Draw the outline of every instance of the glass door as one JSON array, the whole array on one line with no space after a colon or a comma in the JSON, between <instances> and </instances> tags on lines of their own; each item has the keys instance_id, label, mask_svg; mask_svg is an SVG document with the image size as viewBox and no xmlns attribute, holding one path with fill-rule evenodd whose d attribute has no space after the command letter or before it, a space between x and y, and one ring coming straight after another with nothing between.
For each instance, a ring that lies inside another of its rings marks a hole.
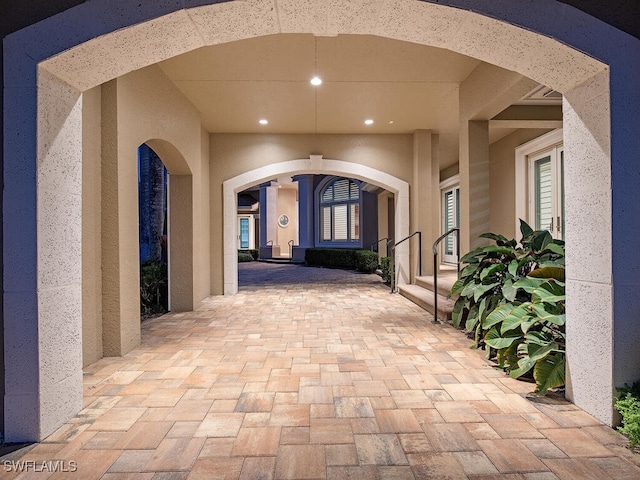
<instances>
[{"instance_id":1,"label":"glass door","mask_svg":"<svg viewBox=\"0 0 640 480\"><path fill-rule=\"evenodd\" d=\"M529 219L532 227L537 230L548 230L554 238L564 239L564 185L563 176L564 160L563 149L560 145L531 156L529 158Z\"/></svg>"},{"instance_id":2,"label":"glass door","mask_svg":"<svg viewBox=\"0 0 640 480\"><path fill-rule=\"evenodd\" d=\"M249 218L244 217L239 219L239 231L240 249L249 249Z\"/></svg>"}]
</instances>

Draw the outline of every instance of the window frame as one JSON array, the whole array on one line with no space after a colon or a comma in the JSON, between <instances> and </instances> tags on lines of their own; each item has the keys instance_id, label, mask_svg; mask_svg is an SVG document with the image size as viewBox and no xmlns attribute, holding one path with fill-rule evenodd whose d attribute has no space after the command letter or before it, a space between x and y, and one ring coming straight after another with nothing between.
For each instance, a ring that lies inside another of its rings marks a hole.
<instances>
[{"instance_id":1,"label":"window frame","mask_svg":"<svg viewBox=\"0 0 640 480\"><path fill-rule=\"evenodd\" d=\"M453 195L454 207L454 214L458 228L460 225L460 184L459 173L440 182L440 215L441 219L440 224L440 235L444 234L447 230L446 219L446 196L450 191ZM451 235L440 244L442 263L455 264L459 261L456 254L458 238L457 235ZM452 250L451 254L447 253L447 246L450 245Z\"/></svg>"},{"instance_id":2,"label":"window frame","mask_svg":"<svg viewBox=\"0 0 640 480\"><path fill-rule=\"evenodd\" d=\"M544 152L555 149L559 152L564 150L563 145L563 129L559 128L538 137L520 146L515 149L516 184L515 213L515 232L520 232L520 219L525 219L533 228L535 224L535 219L532 213L531 202L535 201L534 196L532 173L531 164L531 159ZM561 224L564 225L564 217ZM563 235L564 227L561 233ZM560 181L562 184L562 177Z\"/></svg>"},{"instance_id":3,"label":"window frame","mask_svg":"<svg viewBox=\"0 0 640 480\"><path fill-rule=\"evenodd\" d=\"M362 230L363 214L362 201L363 197L362 192L362 181L353 178L338 176L332 176L324 179L316 188L315 195L315 224L317 228L317 232L315 236L315 247L362 248ZM323 201L323 197L326 190L332 185L341 180L345 180L349 181L348 191L351 192L351 182L354 183L358 190L358 199L352 199L349 193L349 200L343 200ZM346 206L346 239L335 240L335 219L334 215L335 207ZM325 208L329 208L331 212L330 225L331 230L330 235L330 240L324 240L325 227ZM354 230L351 217L351 205L356 205L357 223L355 229L358 233L358 240L351 239L351 235Z\"/></svg>"}]
</instances>

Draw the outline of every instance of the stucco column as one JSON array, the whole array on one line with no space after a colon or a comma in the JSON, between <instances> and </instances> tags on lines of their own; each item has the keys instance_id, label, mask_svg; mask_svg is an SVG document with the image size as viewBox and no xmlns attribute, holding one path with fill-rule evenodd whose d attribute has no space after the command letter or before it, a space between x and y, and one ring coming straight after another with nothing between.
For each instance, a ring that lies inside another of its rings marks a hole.
<instances>
[{"instance_id":1,"label":"stucco column","mask_svg":"<svg viewBox=\"0 0 640 480\"><path fill-rule=\"evenodd\" d=\"M102 206L101 189L101 131L102 127L101 110L101 87L96 88L83 92L82 165L82 287L82 317L83 365L87 366L103 357L102 313L102 278L101 211Z\"/></svg>"},{"instance_id":2,"label":"stucco column","mask_svg":"<svg viewBox=\"0 0 640 480\"><path fill-rule=\"evenodd\" d=\"M269 202L268 189L270 186L270 182L260 184L259 199L259 209L260 213L259 224L259 250L260 258L265 259L272 258L272 247L265 244L270 240L268 228L268 206Z\"/></svg>"},{"instance_id":3,"label":"stucco column","mask_svg":"<svg viewBox=\"0 0 640 480\"><path fill-rule=\"evenodd\" d=\"M103 350L105 356L121 356L140 343L139 257L138 244L137 155L137 151L129 152L120 152L118 146L118 106L117 79L102 85L102 231L103 337Z\"/></svg>"},{"instance_id":4,"label":"stucco column","mask_svg":"<svg viewBox=\"0 0 640 480\"><path fill-rule=\"evenodd\" d=\"M82 408L82 341L81 337L82 305L81 269L82 159L82 98L81 93L42 70L38 71L38 89L35 76L37 69L33 64L34 77L20 84L5 85L4 103L11 108L12 116L5 115L4 226L4 290L5 420L5 437L13 441L42 440ZM26 129L38 132L38 136L23 135Z\"/></svg>"},{"instance_id":5,"label":"stucco column","mask_svg":"<svg viewBox=\"0 0 640 480\"><path fill-rule=\"evenodd\" d=\"M169 274L170 300L169 307L171 311L192 311L194 307L193 287L194 275L193 268L194 260L193 237L193 192L191 175L169 175Z\"/></svg>"},{"instance_id":6,"label":"stucco column","mask_svg":"<svg viewBox=\"0 0 640 480\"><path fill-rule=\"evenodd\" d=\"M431 247L438 235L439 215L438 209L439 201L439 171L437 159L437 151L438 137L429 131L419 130L413 134L413 180L411 191L411 232L422 231L422 274L418 270L418 244L417 237L411 240L412 244L412 270L414 275L429 275L433 273L433 265Z\"/></svg>"},{"instance_id":7,"label":"stucco column","mask_svg":"<svg viewBox=\"0 0 640 480\"><path fill-rule=\"evenodd\" d=\"M460 158L459 162L460 180L460 251L462 256L470 250L486 243L479 235L489 231L490 226L489 205L489 148L488 121L475 121L463 119L461 123L460 134Z\"/></svg>"},{"instance_id":8,"label":"stucco column","mask_svg":"<svg viewBox=\"0 0 640 480\"><path fill-rule=\"evenodd\" d=\"M293 247L293 256L292 261L297 262L304 262L305 254L306 249L314 247L314 189L313 187L314 175L308 174L292 176L294 182L298 182L298 245Z\"/></svg>"},{"instance_id":9,"label":"stucco column","mask_svg":"<svg viewBox=\"0 0 640 480\"><path fill-rule=\"evenodd\" d=\"M640 332L637 327L637 308L628 309L637 297L637 230L638 220L628 224L624 222L612 231L612 222L616 219L637 215L637 182L640 181L634 156L625 155L611 158L608 76L606 72L597 76L593 80L566 93L563 104L563 133L564 139L566 272L567 396L576 404L606 423L613 424L613 400L616 386L621 386L626 381L635 381L639 359ZM611 170L624 172L615 184L620 203L612 205L611 188L612 179ZM612 278L612 252L623 246L631 247L613 265L613 272L618 268L619 275Z\"/></svg>"},{"instance_id":10,"label":"stucco column","mask_svg":"<svg viewBox=\"0 0 640 480\"><path fill-rule=\"evenodd\" d=\"M267 193L267 204L264 212L266 223L266 241L272 240L274 245L277 245L277 231L278 197L278 186L269 186L266 191Z\"/></svg>"}]
</instances>

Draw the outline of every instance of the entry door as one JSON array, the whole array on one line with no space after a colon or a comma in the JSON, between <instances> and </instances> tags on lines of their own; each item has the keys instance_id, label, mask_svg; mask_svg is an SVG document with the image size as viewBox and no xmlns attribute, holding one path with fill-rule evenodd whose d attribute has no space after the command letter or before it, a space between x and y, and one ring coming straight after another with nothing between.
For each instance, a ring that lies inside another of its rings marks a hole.
<instances>
[{"instance_id":1,"label":"entry door","mask_svg":"<svg viewBox=\"0 0 640 480\"><path fill-rule=\"evenodd\" d=\"M564 160L563 149L560 145L531 156L529 158L529 219L533 227L537 230L548 230L554 238L564 239L564 179L563 164Z\"/></svg>"},{"instance_id":2,"label":"entry door","mask_svg":"<svg viewBox=\"0 0 640 480\"><path fill-rule=\"evenodd\" d=\"M240 236L239 234L240 246L241 249L249 249L249 218L244 217L239 219L239 228Z\"/></svg>"},{"instance_id":3,"label":"entry door","mask_svg":"<svg viewBox=\"0 0 640 480\"><path fill-rule=\"evenodd\" d=\"M459 208L460 193L459 186L455 186L442 191L443 221L443 233L459 226L460 209ZM443 262L448 263L457 263L458 259L456 254L457 250L457 243L458 239L456 234L451 234L445 238L442 243L443 247Z\"/></svg>"}]
</instances>

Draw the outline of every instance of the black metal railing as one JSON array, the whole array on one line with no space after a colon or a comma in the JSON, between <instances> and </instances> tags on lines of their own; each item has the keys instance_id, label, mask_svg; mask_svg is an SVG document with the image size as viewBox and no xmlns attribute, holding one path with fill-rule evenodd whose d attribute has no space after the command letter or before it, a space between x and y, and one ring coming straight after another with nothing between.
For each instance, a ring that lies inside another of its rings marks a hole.
<instances>
[{"instance_id":1,"label":"black metal railing","mask_svg":"<svg viewBox=\"0 0 640 480\"><path fill-rule=\"evenodd\" d=\"M293 239L291 241L290 239L288 243L289 249L289 258L291 262L293 256L292 251L294 244L295 243Z\"/></svg>"},{"instance_id":2,"label":"black metal railing","mask_svg":"<svg viewBox=\"0 0 640 480\"><path fill-rule=\"evenodd\" d=\"M438 272L439 268L438 255L438 248L441 241L450 235L456 234L456 248L457 270L459 273L460 265L460 229L456 227L449 230L442 235L434 242L432 247L433 255L433 262L434 294L434 318L433 323L438 323Z\"/></svg>"},{"instance_id":3,"label":"black metal railing","mask_svg":"<svg viewBox=\"0 0 640 480\"><path fill-rule=\"evenodd\" d=\"M273 246L273 240L268 240L268 241L264 243L261 247L265 247L269 245Z\"/></svg>"},{"instance_id":4,"label":"black metal railing","mask_svg":"<svg viewBox=\"0 0 640 480\"><path fill-rule=\"evenodd\" d=\"M421 231L416 231L391 246L391 252L390 256L394 258L396 247L402 243L408 240L418 234L418 241L419 245L418 249L419 255L419 261L418 274L422 276L422 235ZM395 292L397 281L396 277L397 273L394 261L394 271L392 276L391 287L391 293Z\"/></svg>"},{"instance_id":5,"label":"black metal railing","mask_svg":"<svg viewBox=\"0 0 640 480\"><path fill-rule=\"evenodd\" d=\"M377 248L375 249L379 248L376 246L381 242L386 240L387 242L387 255L388 253L388 249L389 239L388 237L384 237L384 238L378 240L372 243L369 247L371 251L378 251L378 250L374 250L374 246Z\"/></svg>"}]
</instances>

